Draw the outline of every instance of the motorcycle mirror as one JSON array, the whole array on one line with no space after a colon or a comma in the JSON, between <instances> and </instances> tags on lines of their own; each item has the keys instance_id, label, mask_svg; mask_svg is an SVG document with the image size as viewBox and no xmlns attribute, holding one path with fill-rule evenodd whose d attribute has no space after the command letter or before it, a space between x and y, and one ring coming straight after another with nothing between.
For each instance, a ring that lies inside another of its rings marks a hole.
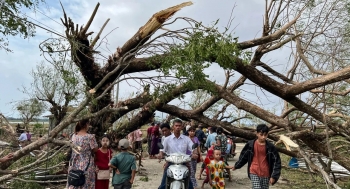
<instances>
[{"instance_id":1,"label":"motorcycle mirror","mask_svg":"<svg viewBox=\"0 0 350 189\"><path fill-rule=\"evenodd\" d=\"M160 143L157 143L157 146L160 148L158 149L163 149L165 147L161 144L163 143L158 142Z\"/></svg>"},{"instance_id":2,"label":"motorcycle mirror","mask_svg":"<svg viewBox=\"0 0 350 189\"><path fill-rule=\"evenodd\" d=\"M196 144L195 142L192 147L192 149L196 149L198 146L197 142Z\"/></svg>"}]
</instances>

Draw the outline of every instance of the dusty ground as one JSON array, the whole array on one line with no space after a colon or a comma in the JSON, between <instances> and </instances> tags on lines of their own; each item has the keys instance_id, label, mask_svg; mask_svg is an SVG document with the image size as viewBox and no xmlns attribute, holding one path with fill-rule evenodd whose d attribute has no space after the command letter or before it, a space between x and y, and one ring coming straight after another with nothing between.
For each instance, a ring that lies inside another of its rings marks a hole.
<instances>
[{"instance_id":1,"label":"dusty ground","mask_svg":"<svg viewBox=\"0 0 350 189\"><path fill-rule=\"evenodd\" d=\"M158 160L146 158L143 161L144 170L141 171L142 175L138 174L135 179L133 186L134 189L157 189L160 184L162 177L163 171L162 167L164 162L163 160L162 163L158 163ZM233 172L231 170L231 174L234 181L230 182L226 181L226 189L231 189L235 188L243 189L247 189L251 188L251 183L247 176L247 165L240 169ZM229 160L230 165L234 164L237 160L240 152L244 144L237 144L237 154L234 158ZM199 189L202 184L203 180L197 180L198 186ZM270 187L270 189L275 189L279 188L277 183L276 185ZM209 189L210 187L208 184L204 186L204 189ZM199 172L201 164L199 163L197 169ZM146 174L148 178L148 181L145 180ZM198 175L198 172L195 174Z\"/></svg>"}]
</instances>

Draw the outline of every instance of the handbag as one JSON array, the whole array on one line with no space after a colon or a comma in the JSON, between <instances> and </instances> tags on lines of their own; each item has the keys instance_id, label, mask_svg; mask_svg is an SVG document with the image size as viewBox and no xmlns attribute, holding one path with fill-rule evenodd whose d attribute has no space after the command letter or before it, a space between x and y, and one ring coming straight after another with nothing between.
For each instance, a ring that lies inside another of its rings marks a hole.
<instances>
[{"instance_id":1,"label":"handbag","mask_svg":"<svg viewBox=\"0 0 350 189\"><path fill-rule=\"evenodd\" d=\"M199 155L198 154L197 163L199 163L203 160L201 160L201 156Z\"/></svg>"},{"instance_id":2,"label":"handbag","mask_svg":"<svg viewBox=\"0 0 350 189\"><path fill-rule=\"evenodd\" d=\"M197 160L197 163L201 162L201 158L199 149L197 147L197 153L196 153L198 156L196 160ZM195 140L195 137L193 140L191 139L193 143L201 144L200 143L199 141L197 137L197 140Z\"/></svg>"},{"instance_id":3,"label":"handbag","mask_svg":"<svg viewBox=\"0 0 350 189\"><path fill-rule=\"evenodd\" d=\"M110 176L110 171L108 170L99 170L97 174L97 180L109 180Z\"/></svg>"},{"instance_id":4,"label":"handbag","mask_svg":"<svg viewBox=\"0 0 350 189\"><path fill-rule=\"evenodd\" d=\"M68 174L68 185L71 185L76 187L77 186L82 186L84 185L86 180L85 176L85 172L86 172L90 164L90 161L91 155L90 155L88 163L84 171L82 170L70 170ZM72 157L71 160L73 159Z\"/></svg>"},{"instance_id":5,"label":"handbag","mask_svg":"<svg viewBox=\"0 0 350 189\"><path fill-rule=\"evenodd\" d=\"M109 180L110 176L110 171L108 170L99 170L97 174L97 180ZM109 162L111 158L110 159L110 154L111 154L109 150L108 149L109 158Z\"/></svg>"}]
</instances>

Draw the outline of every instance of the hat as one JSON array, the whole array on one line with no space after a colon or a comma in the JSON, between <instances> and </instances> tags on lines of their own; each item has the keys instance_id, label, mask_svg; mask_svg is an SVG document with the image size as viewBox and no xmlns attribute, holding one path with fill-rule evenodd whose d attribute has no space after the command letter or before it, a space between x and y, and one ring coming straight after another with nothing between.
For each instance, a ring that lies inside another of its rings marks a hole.
<instances>
[{"instance_id":1,"label":"hat","mask_svg":"<svg viewBox=\"0 0 350 189\"><path fill-rule=\"evenodd\" d=\"M188 129L192 126L188 125L186 127L186 131L188 131Z\"/></svg>"},{"instance_id":2,"label":"hat","mask_svg":"<svg viewBox=\"0 0 350 189\"><path fill-rule=\"evenodd\" d=\"M118 143L119 148L124 149L122 150L126 150L129 146L129 141L126 139L122 139L119 141L119 145Z\"/></svg>"}]
</instances>

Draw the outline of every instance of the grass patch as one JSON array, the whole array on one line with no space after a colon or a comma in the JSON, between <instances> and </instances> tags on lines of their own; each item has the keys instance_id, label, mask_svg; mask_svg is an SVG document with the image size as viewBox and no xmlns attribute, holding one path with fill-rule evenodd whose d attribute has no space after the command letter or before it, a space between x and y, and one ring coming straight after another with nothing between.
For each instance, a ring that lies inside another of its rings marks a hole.
<instances>
[{"instance_id":1,"label":"grass patch","mask_svg":"<svg viewBox=\"0 0 350 189\"><path fill-rule=\"evenodd\" d=\"M140 180L146 182L150 181L149 180L148 176L143 176L145 177L141 177Z\"/></svg>"}]
</instances>

